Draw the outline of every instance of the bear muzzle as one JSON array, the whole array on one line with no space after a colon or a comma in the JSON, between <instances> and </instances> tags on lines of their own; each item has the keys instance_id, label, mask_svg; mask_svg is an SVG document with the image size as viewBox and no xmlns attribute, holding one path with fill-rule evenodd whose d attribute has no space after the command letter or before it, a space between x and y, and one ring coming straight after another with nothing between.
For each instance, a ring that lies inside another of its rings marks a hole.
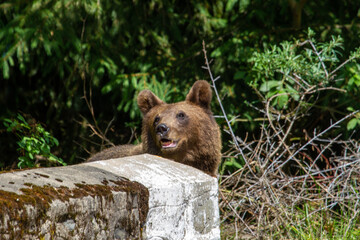
<instances>
[{"instance_id":1,"label":"bear muzzle","mask_svg":"<svg viewBox=\"0 0 360 240\"><path fill-rule=\"evenodd\" d=\"M162 123L157 126L156 126L155 130L156 132L157 138L162 149L167 149L176 148L178 144L178 141L173 140L169 138L168 137L168 136L170 129L166 124Z\"/></svg>"},{"instance_id":2,"label":"bear muzzle","mask_svg":"<svg viewBox=\"0 0 360 240\"><path fill-rule=\"evenodd\" d=\"M160 125L156 126L156 134L159 135L161 136L159 137L163 137L169 132L170 128L167 125L162 123L163 124L158 124Z\"/></svg>"},{"instance_id":3,"label":"bear muzzle","mask_svg":"<svg viewBox=\"0 0 360 240\"><path fill-rule=\"evenodd\" d=\"M177 141L174 141L170 139L166 138L161 138L160 141L160 143L163 149L172 148L178 147L177 146Z\"/></svg>"}]
</instances>

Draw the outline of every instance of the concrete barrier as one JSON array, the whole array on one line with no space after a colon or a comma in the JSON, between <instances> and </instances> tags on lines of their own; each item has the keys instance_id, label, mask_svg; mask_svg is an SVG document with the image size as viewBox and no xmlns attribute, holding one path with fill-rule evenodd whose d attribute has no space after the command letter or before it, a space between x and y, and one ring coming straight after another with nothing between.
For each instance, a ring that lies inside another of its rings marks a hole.
<instances>
[{"instance_id":1,"label":"concrete barrier","mask_svg":"<svg viewBox=\"0 0 360 240\"><path fill-rule=\"evenodd\" d=\"M146 154L124 158L93 162L64 167L46 168L9 172L0 174L0 239L147 239L151 240L204 239L220 239L218 203L218 193L217 180L194 168L152 155Z\"/></svg>"}]
</instances>

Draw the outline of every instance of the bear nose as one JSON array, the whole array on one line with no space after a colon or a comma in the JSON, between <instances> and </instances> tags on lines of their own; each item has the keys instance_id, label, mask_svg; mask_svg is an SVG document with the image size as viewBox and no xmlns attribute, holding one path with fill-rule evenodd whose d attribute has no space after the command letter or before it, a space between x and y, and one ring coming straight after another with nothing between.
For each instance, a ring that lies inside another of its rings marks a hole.
<instances>
[{"instance_id":1,"label":"bear nose","mask_svg":"<svg viewBox=\"0 0 360 240\"><path fill-rule=\"evenodd\" d=\"M158 135L163 136L169 131L169 127L168 127L164 124L159 124L156 128L156 134L160 134Z\"/></svg>"}]
</instances>

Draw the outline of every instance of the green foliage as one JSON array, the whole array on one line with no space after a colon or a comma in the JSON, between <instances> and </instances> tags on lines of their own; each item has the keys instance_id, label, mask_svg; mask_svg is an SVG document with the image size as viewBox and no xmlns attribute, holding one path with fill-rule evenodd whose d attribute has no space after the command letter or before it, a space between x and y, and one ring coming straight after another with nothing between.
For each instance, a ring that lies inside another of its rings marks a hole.
<instances>
[{"instance_id":1,"label":"green foliage","mask_svg":"<svg viewBox=\"0 0 360 240\"><path fill-rule=\"evenodd\" d=\"M287 133L294 139L303 139L303 129L310 132L318 131L327 127L329 122L342 117L359 109L359 103L354 96L345 93L354 92L355 96L359 96L359 91L356 86L359 73L353 70L360 67L357 62L360 57L360 47L351 53L348 58L340 62L343 46L343 38L333 36L329 42L317 42L314 37L314 32L309 28L308 39L303 41L286 41L276 45L271 45L262 51L254 52L249 61L253 66L247 78L247 83L256 94L258 99L254 102L260 111L259 117L266 127L273 127L270 122L276 118L280 121L287 119L282 125L283 131L288 126L288 122L292 122L289 126L297 126ZM342 125L341 130L335 128L327 134L334 136L340 133L349 136L360 127L360 121L359 112ZM233 173L245 165L239 154L237 158L229 157L222 163L220 173ZM326 114L331 113L330 120L317 125L315 129L306 129L307 125L311 124L320 111L312 111L312 109L323 109ZM251 115L243 113L244 120L233 114L234 121L232 121L233 126L253 119ZM347 69L352 75L338 75L341 69ZM300 121L298 117L312 114L308 121ZM349 104L347 111L343 111L340 106L345 103ZM334 91L339 93L334 99L333 95ZM240 78L244 75L239 71Z\"/></svg>"},{"instance_id":2,"label":"green foliage","mask_svg":"<svg viewBox=\"0 0 360 240\"><path fill-rule=\"evenodd\" d=\"M302 12L302 28L296 30L290 25L293 17L288 1L235 0L227 1L189 1L185 3L172 0L125 1L36 0L32 1L4 0L0 4L0 107L0 118L5 117L20 111L34 115L46 125L62 144L59 149L68 163L75 163L88 156L86 149L95 148L88 139L90 134L85 124L79 125L73 123L82 116L88 119L93 118L84 100L84 87L93 104L96 120L101 128L105 129L111 118L117 119L109 129L109 140L119 143L128 141L130 134L126 126L137 124L140 130L139 112L135 106L134 95L144 87L163 93L164 100L176 101L183 98L188 89L196 79L207 79L207 73L200 68L204 63L200 45L204 39L209 52L214 59L212 66L215 75L222 75L218 83L228 115L237 118L241 112L242 124L233 124L237 132L256 132L258 125L254 120L259 116L245 102L256 105L259 101L247 83L253 81L251 56L265 47L271 51L271 47L282 41L292 39L308 39L303 30L312 25L320 42L328 42L331 35L340 35L345 39L343 55L358 46L359 31L357 20L360 7L358 1L341 0L332 5L322 1L307 1ZM338 72L345 80L339 88L347 88L349 96L334 96L327 98L340 104L330 104L324 100L321 106L334 106L333 112L350 106L358 110L357 97L359 93L358 65L354 63ZM280 82L278 78L265 80L270 82L271 92L285 92L276 99L280 106L296 96L289 87L288 80ZM340 58L337 52L325 54ZM262 94L267 95L265 84ZM214 104L214 113L218 114L217 108ZM5 144L0 151L7 151ZM0 135L2 143L6 136ZM73 144L74 140L83 147Z\"/></svg>"},{"instance_id":3,"label":"green foliage","mask_svg":"<svg viewBox=\"0 0 360 240\"><path fill-rule=\"evenodd\" d=\"M65 165L67 164L60 158L51 153L51 147L60 145L59 144L58 140L52 136L39 124L34 123L30 124L26 121L22 115L18 114L16 119L9 119L7 118L3 120L3 123L7 129L8 132L12 132L18 137L19 141L17 141L18 147L19 145L18 151L21 156L18 159L19 161L17 165L20 168L40 166L37 162L37 157L42 157L49 162L58 163Z\"/></svg>"},{"instance_id":4,"label":"green foliage","mask_svg":"<svg viewBox=\"0 0 360 240\"><path fill-rule=\"evenodd\" d=\"M112 92L116 92L119 88L122 98L122 99L117 106L117 110L120 111L128 112L131 119L140 119L141 117L140 112L137 106L137 96L140 91L145 89L149 89L161 99L169 103L172 99L170 98L171 94L176 91L176 87L172 86L168 83L164 81L158 81L156 75L144 74L139 73L130 75L124 74L118 75L116 79L106 84L102 89L102 93L106 94Z\"/></svg>"},{"instance_id":5,"label":"green foliage","mask_svg":"<svg viewBox=\"0 0 360 240\"><path fill-rule=\"evenodd\" d=\"M250 61L253 62L253 78L249 83L252 88L257 89L264 94L266 99L273 98L272 105L280 109L287 108L290 100L299 101L299 96L308 93L309 89L314 88L326 88L331 86L335 87L334 74L339 62L339 57L343 48L343 38L334 36L330 42L318 43L312 38L313 32L309 29L309 39L303 43L297 42L282 42L280 46L274 45L262 52L255 52ZM360 58L357 53L350 58Z\"/></svg>"}]
</instances>

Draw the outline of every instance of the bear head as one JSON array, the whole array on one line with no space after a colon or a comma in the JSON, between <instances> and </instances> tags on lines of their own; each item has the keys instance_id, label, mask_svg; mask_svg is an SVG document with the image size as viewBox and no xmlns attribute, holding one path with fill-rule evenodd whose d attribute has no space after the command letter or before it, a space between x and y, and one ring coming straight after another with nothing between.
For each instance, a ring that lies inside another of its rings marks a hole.
<instances>
[{"instance_id":1,"label":"bear head","mask_svg":"<svg viewBox=\"0 0 360 240\"><path fill-rule=\"evenodd\" d=\"M213 117L210 106L212 95L211 87L208 82L201 80L195 82L193 86L187 95L185 101L169 104L165 103L149 90L144 90L139 93L138 98L138 105L143 115L142 134L142 142L144 152L160 156L195 167L213 176L216 175L221 156L221 138L219 128Z\"/></svg>"}]
</instances>

